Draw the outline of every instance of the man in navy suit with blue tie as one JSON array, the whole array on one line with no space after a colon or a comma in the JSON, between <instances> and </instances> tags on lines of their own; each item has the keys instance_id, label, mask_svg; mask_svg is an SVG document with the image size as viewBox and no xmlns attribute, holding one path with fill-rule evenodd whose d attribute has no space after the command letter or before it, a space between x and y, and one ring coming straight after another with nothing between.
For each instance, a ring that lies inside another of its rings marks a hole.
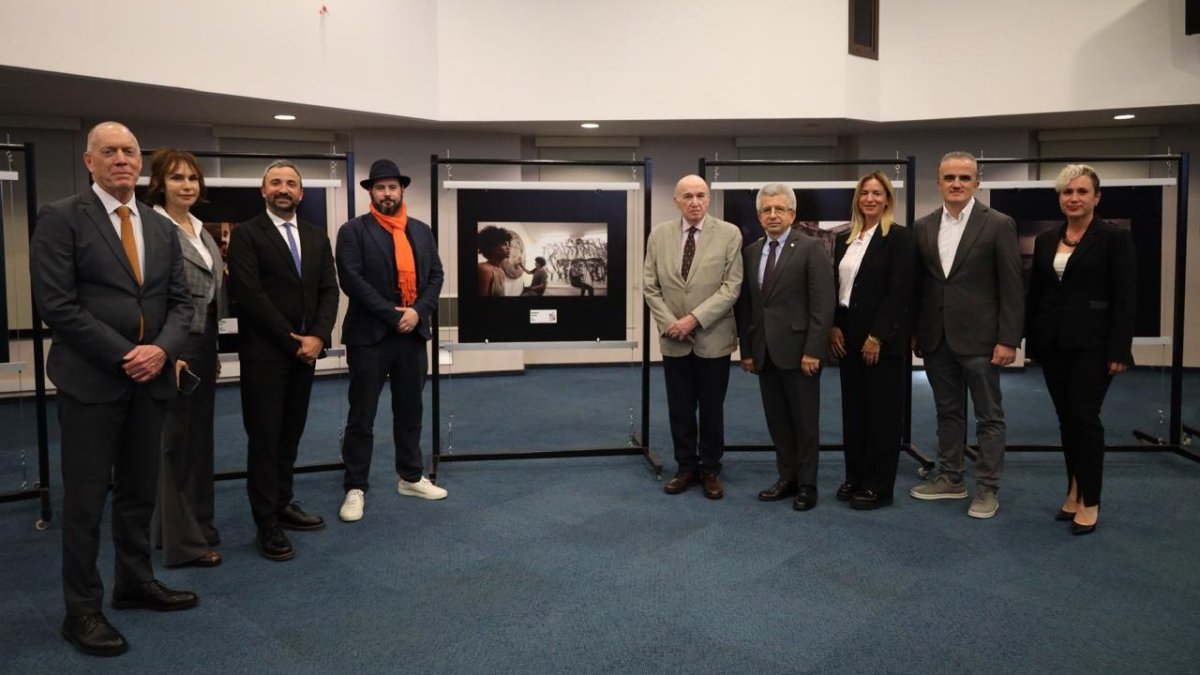
<instances>
[{"instance_id":1,"label":"man in navy suit with blue tie","mask_svg":"<svg viewBox=\"0 0 1200 675\"><path fill-rule=\"evenodd\" d=\"M336 261L341 287L351 301L342 327L350 378L349 409L343 444L345 499L338 516L345 522L359 521L363 514L374 440L373 427L383 384L390 380L398 494L432 500L445 499L447 492L424 477L420 441L422 418L422 392L428 365L426 345L431 336L431 316L436 309L444 275L434 236L427 224L409 216L402 196L411 181L392 160L382 159L372 163L368 177L359 184L371 193L370 212L346 222L338 232Z\"/></svg>"}]
</instances>

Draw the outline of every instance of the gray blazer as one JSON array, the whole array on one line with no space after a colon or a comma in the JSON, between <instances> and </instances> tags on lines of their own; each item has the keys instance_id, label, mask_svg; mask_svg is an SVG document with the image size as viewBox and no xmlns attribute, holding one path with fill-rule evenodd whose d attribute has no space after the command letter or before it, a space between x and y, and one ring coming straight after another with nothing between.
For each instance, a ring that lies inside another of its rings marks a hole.
<instances>
[{"instance_id":1,"label":"gray blazer","mask_svg":"<svg viewBox=\"0 0 1200 675\"><path fill-rule=\"evenodd\" d=\"M214 297L217 304L217 319L228 316L226 289L224 285L223 262L217 243L196 219L193 223L210 254L215 270L209 267L182 229L176 223L175 230L179 240L184 260L184 273L194 311L189 331L194 334L204 334L208 319L209 304L206 300L208 287L215 282ZM156 212L163 213L159 207L155 207Z\"/></svg>"},{"instance_id":2,"label":"gray blazer","mask_svg":"<svg viewBox=\"0 0 1200 675\"><path fill-rule=\"evenodd\" d=\"M793 230L777 255L775 283L764 296L758 276L761 257L768 238L764 237L747 246L744 252L745 278L737 310L737 320L742 358L752 357L759 368L763 365L769 350L772 362L781 369L798 369L803 355L822 359L827 350L828 338L833 322L836 299L831 262L821 242L805 234Z\"/></svg>"},{"instance_id":3,"label":"gray blazer","mask_svg":"<svg viewBox=\"0 0 1200 675\"><path fill-rule=\"evenodd\" d=\"M1016 228L1012 218L976 200L948 275L944 274L938 249L938 239L943 207L917 220L913 227L920 259L917 336L920 348L926 352L936 349L944 338L951 350L958 355L991 355L997 343L1016 348L1022 340L1024 309L1024 284Z\"/></svg>"},{"instance_id":4,"label":"gray blazer","mask_svg":"<svg viewBox=\"0 0 1200 675\"><path fill-rule=\"evenodd\" d=\"M654 226L647 242L644 268L645 300L658 327L661 351L664 356L685 356L694 351L697 356L707 358L728 357L736 349L736 329L732 309L738 297L742 283L741 231L734 225L706 214L688 279L684 280L680 274L681 256L682 218L676 218ZM673 340L662 335L669 325L689 313L693 314L700 324L691 343Z\"/></svg>"},{"instance_id":5,"label":"gray blazer","mask_svg":"<svg viewBox=\"0 0 1200 675\"><path fill-rule=\"evenodd\" d=\"M30 266L33 295L42 318L54 334L47 362L47 375L59 389L86 404L114 402L135 385L122 369L123 357L139 343L139 326L145 325L141 344L155 344L166 352L169 363L177 357L185 341L192 310L184 278L181 249L171 223L144 204L137 203L145 247L142 285L138 285L119 238L99 198L90 190L41 207L30 244ZM175 369L168 366L147 386L152 397L162 400L176 397Z\"/></svg>"}]
</instances>

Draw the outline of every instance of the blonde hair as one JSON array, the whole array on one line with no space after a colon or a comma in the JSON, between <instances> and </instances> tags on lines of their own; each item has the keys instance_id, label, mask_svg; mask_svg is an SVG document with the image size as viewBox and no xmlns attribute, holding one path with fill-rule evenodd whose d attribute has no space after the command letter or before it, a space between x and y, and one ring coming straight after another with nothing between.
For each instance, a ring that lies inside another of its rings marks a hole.
<instances>
[{"instance_id":1,"label":"blonde hair","mask_svg":"<svg viewBox=\"0 0 1200 675\"><path fill-rule=\"evenodd\" d=\"M1071 164L1064 167L1057 177L1055 184L1056 192L1061 193L1071 181L1077 178L1085 176L1089 177L1093 184L1094 191L1100 193L1100 180L1098 175L1094 169L1090 166L1085 164Z\"/></svg>"},{"instance_id":2,"label":"blonde hair","mask_svg":"<svg viewBox=\"0 0 1200 675\"><path fill-rule=\"evenodd\" d=\"M856 186L852 200L852 213L851 228L846 241L851 242L858 237L867 226L865 219L859 207L859 197L865 183L871 180L875 180L881 184L887 197L887 203L882 214L879 225L883 236L887 236L891 226L894 222L895 196L894 188L887 177L882 171L877 170L860 178Z\"/></svg>"}]
</instances>

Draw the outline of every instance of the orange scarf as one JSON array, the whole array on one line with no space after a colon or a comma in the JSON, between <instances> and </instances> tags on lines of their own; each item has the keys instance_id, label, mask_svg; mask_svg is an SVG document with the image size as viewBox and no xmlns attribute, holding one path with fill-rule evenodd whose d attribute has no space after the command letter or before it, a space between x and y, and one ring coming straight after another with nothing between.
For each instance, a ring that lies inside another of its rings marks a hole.
<instances>
[{"instance_id":1,"label":"orange scarf","mask_svg":"<svg viewBox=\"0 0 1200 675\"><path fill-rule=\"evenodd\" d=\"M407 224L407 203L402 203L399 212L393 216L383 215L372 203L370 211L380 225L391 234L393 240L397 270L398 284L401 295L403 306L411 307L417 298L417 274L414 255L411 245L405 233Z\"/></svg>"}]
</instances>

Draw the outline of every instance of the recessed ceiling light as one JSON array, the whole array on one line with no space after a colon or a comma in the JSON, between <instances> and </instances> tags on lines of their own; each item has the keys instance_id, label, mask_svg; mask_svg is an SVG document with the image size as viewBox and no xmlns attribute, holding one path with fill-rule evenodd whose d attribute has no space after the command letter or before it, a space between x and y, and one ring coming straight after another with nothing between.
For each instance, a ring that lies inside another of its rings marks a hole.
<instances>
[{"instance_id":1,"label":"recessed ceiling light","mask_svg":"<svg viewBox=\"0 0 1200 675\"><path fill-rule=\"evenodd\" d=\"M600 126L598 123L590 122L584 122L586 123L581 123L581 127L585 129L596 129Z\"/></svg>"},{"instance_id":2,"label":"recessed ceiling light","mask_svg":"<svg viewBox=\"0 0 1200 675\"><path fill-rule=\"evenodd\" d=\"M1137 116L1135 114L1127 113L1125 114L1120 114L1114 115L1113 120L1126 120L1133 119Z\"/></svg>"},{"instance_id":3,"label":"recessed ceiling light","mask_svg":"<svg viewBox=\"0 0 1200 675\"><path fill-rule=\"evenodd\" d=\"M296 120L296 116L289 114L277 114L273 116L275 120L284 121L292 121Z\"/></svg>"}]
</instances>

